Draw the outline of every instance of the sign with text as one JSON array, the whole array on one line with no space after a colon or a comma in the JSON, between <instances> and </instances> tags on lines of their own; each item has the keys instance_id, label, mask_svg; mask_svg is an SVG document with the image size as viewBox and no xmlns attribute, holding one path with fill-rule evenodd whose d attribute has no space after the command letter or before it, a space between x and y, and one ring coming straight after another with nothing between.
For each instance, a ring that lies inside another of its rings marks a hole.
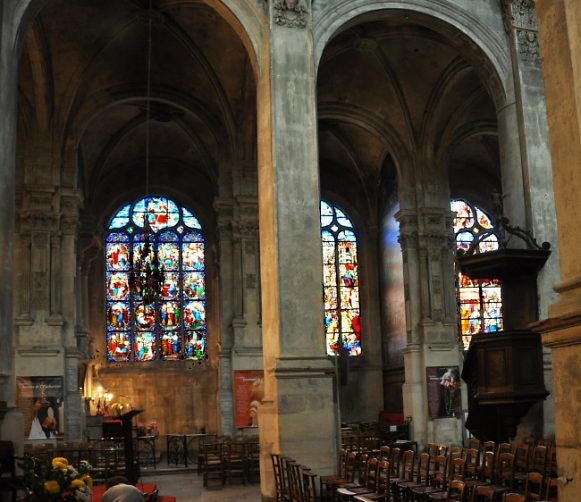
<instances>
[{"instance_id":1,"label":"sign with text","mask_svg":"<svg viewBox=\"0 0 581 502\"><path fill-rule=\"evenodd\" d=\"M257 410L264 397L264 374L262 370L238 370L234 372L234 390L236 427L239 428L257 426Z\"/></svg>"},{"instance_id":2,"label":"sign with text","mask_svg":"<svg viewBox=\"0 0 581 502\"><path fill-rule=\"evenodd\" d=\"M64 389L62 376L35 377L17 377L17 409L23 414L25 439L38 440L46 440L61 435L64 421L63 408Z\"/></svg>"}]
</instances>

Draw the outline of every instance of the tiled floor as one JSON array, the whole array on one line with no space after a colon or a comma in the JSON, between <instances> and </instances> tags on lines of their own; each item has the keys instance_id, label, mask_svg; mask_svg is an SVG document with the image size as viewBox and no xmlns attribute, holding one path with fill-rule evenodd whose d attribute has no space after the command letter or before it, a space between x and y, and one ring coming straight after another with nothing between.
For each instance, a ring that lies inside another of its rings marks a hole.
<instances>
[{"instance_id":1,"label":"tiled floor","mask_svg":"<svg viewBox=\"0 0 581 502\"><path fill-rule=\"evenodd\" d=\"M140 481L148 483L155 483L157 486L161 495L174 495L178 502L260 502L260 490L258 483L243 485L238 482L222 487L219 482L213 481L208 488L203 488L202 483L202 476L194 470L175 472L169 472L161 470L159 472L151 471L143 472Z\"/></svg>"}]
</instances>

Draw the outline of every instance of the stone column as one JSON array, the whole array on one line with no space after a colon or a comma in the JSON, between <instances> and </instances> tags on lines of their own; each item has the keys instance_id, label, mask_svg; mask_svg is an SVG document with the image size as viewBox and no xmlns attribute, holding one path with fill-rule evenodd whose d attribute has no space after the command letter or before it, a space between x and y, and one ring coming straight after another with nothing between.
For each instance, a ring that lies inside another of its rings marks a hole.
<instances>
[{"instance_id":1,"label":"stone column","mask_svg":"<svg viewBox=\"0 0 581 502\"><path fill-rule=\"evenodd\" d=\"M233 331L232 325L234 297L236 287L233 276L232 239L232 208L233 204L231 200L219 199L213 203L217 214L217 237L219 262L221 341L221 349L219 355L219 376L220 382L219 391L220 427L223 434L232 434L234 430L233 413L234 415L232 375L232 359Z\"/></svg>"},{"instance_id":2,"label":"stone column","mask_svg":"<svg viewBox=\"0 0 581 502\"><path fill-rule=\"evenodd\" d=\"M518 224L530 229L539 242L546 241L551 243L553 251L550 259L540 272L538 277L539 319L547 316L549 305L557 299L552 287L559 277L558 237L555 224L556 214L553 196L553 182L545 101L545 97L535 4L534 0L503 0L505 28L511 42L518 134L520 145L526 219ZM550 437L554 432L552 400L547 400L544 409L544 434ZM545 382L548 390L552 392L552 373L550 364L545 366ZM516 143L515 132L505 131L512 140ZM517 166L511 166L513 170L517 170ZM505 188L506 193L512 188ZM512 214L505 214L512 219Z\"/></svg>"},{"instance_id":3,"label":"stone column","mask_svg":"<svg viewBox=\"0 0 581 502\"><path fill-rule=\"evenodd\" d=\"M581 210L581 171L578 166L581 155L581 4L576 0L536 0L540 27L540 46L544 64L544 76L552 156L553 177L558 221L561 280L555 287L560 296L559 300L550 306L548 319L535 328L543 333L543 343L552 349L557 459L560 480L559 495L560 500L578 500L581 487L581 426L579 382L581 363L581 254L579 250L579 214Z\"/></svg>"},{"instance_id":4,"label":"stone column","mask_svg":"<svg viewBox=\"0 0 581 502\"><path fill-rule=\"evenodd\" d=\"M0 213L2 217L0 221L0 347L0 401L6 402L10 410L15 406L15 394L13 338L13 247L15 224L15 167L17 107L18 97L17 92L18 58L15 52L10 29L6 23L0 23L0 115L2 119L0 123ZM0 433L1 439L11 439L11 431L6 429L4 420ZM0 21L4 17L0 11ZM0 6L1 12L4 6Z\"/></svg>"},{"instance_id":5,"label":"stone column","mask_svg":"<svg viewBox=\"0 0 581 502\"><path fill-rule=\"evenodd\" d=\"M2 119L0 123L0 212L3 216L0 220L0 347L0 401L5 402L8 410L4 417L0 416L0 439L8 439L14 442L17 454L23 455L24 426L22 414L15 410L15 395L16 385L15 381L13 311L13 251L15 211L15 179L17 112L18 93L17 89L18 63L11 27L4 20L8 6L4 3L0 7L0 115Z\"/></svg>"},{"instance_id":6,"label":"stone column","mask_svg":"<svg viewBox=\"0 0 581 502\"><path fill-rule=\"evenodd\" d=\"M285 2L275 0L269 3L270 29L260 67L258 103L259 207L265 389L265 401L260 411L259 421L261 448L261 490L264 501L275 499L275 491L270 456L271 452L284 454L311 468L318 474L326 474L335 469L337 458L337 434L336 409L333 399L333 367L325 355L323 330L322 273L317 142L316 97L310 0L300 0L291 7Z\"/></svg>"},{"instance_id":7,"label":"stone column","mask_svg":"<svg viewBox=\"0 0 581 502\"><path fill-rule=\"evenodd\" d=\"M68 439L82 439L85 410L80 388L84 382L79 382L79 369L85 356L79 347L76 329L77 323L77 305L78 295L76 290L77 284L77 239L79 223L78 207L80 202L78 194L72 190L64 190L61 195L60 206L61 219L60 224L60 276L56 281L61 292L60 299L60 311L64 322L62 330L65 353L65 380L66 398L65 434Z\"/></svg>"},{"instance_id":8,"label":"stone column","mask_svg":"<svg viewBox=\"0 0 581 502\"><path fill-rule=\"evenodd\" d=\"M408 327L407 345L404 350L405 370L405 383L403 388L404 415L412 417L412 437L421 444L435 440L445 443L459 443L462 439L460 421L454 417L432 420L429 415L426 369L430 367L460 367L460 352L457 336L453 262L454 243L452 233L452 215L448 208L422 208L417 211L402 210L396 216L400 226L400 243L402 247L406 304L406 323Z\"/></svg>"}]
</instances>

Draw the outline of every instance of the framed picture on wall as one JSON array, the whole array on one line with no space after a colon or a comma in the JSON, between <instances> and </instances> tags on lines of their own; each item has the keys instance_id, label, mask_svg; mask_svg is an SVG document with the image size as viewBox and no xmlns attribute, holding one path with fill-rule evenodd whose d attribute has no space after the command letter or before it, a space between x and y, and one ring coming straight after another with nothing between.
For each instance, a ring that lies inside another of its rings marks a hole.
<instances>
[{"instance_id":1,"label":"framed picture on wall","mask_svg":"<svg viewBox=\"0 0 581 502\"><path fill-rule=\"evenodd\" d=\"M428 410L429 418L433 419L451 417L457 417L461 412L460 385L459 366L453 366L451 367L426 367L428 402Z\"/></svg>"},{"instance_id":2,"label":"framed picture on wall","mask_svg":"<svg viewBox=\"0 0 581 502\"><path fill-rule=\"evenodd\" d=\"M64 395L63 378L50 376L44 377L32 376L34 377L17 377L17 408L24 416L24 439L37 440L46 440L59 437L63 433L64 417L63 399Z\"/></svg>"}]
</instances>

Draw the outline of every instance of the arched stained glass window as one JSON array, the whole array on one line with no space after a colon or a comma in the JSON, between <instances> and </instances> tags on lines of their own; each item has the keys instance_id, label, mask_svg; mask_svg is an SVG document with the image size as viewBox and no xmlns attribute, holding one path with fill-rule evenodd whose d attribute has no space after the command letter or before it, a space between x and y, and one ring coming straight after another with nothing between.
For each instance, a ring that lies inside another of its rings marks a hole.
<instances>
[{"instance_id":1,"label":"arched stained glass window","mask_svg":"<svg viewBox=\"0 0 581 502\"><path fill-rule=\"evenodd\" d=\"M111 362L170 360L204 361L207 356L206 339L205 264L204 239L200 223L192 212L165 197L152 196L139 199L135 203L125 205L111 218L105 241L106 297L106 359ZM130 276L144 246L146 235L144 227L146 217L151 231L149 238L152 248L157 250L159 261L163 271L163 286L160 296L150 304L144 304L140 295L130 290Z\"/></svg>"},{"instance_id":2,"label":"arched stained glass window","mask_svg":"<svg viewBox=\"0 0 581 502\"><path fill-rule=\"evenodd\" d=\"M485 279L472 279L459 272L457 293L459 313L459 329L464 348L468 348L472 335L479 333L493 333L503 329L501 286L500 280L495 278ZM467 251L478 236L485 232L490 234L481 241L474 249L474 253L482 253L498 249L498 237L494 232L491 219L484 211L464 200L451 200L451 210L455 213L454 228L457 249L462 249Z\"/></svg>"},{"instance_id":3,"label":"arched stained glass window","mask_svg":"<svg viewBox=\"0 0 581 502\"><path fill-rule=\"evenodd\" d=\"M351 220L338 208L325 201L321 201L321 221L323 264L323 291L324 295L326 350L329 355L337 355L341 344L350 356L357 356L361 354L361 335L359 293L359 278L357 252L357 240Z\"/></svg>"}]
</instances>

